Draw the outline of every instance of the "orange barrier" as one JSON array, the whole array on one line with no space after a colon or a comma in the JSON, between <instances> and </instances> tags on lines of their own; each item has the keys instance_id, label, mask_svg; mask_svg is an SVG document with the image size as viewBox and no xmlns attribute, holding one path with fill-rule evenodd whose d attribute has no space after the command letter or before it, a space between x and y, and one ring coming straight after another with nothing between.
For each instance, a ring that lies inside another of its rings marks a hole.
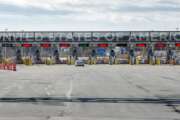
<instances>
[{"instance_id":1,"label":"orange barrier","mask_svg":"<svg viewBox=\"0 0 180 120\"><path fill-rule=\"evenodd\" d=\"M0 70L7 70L16 71L17 69L16 68L16 64L0 64Z\"/></svg>"}]
</instances>

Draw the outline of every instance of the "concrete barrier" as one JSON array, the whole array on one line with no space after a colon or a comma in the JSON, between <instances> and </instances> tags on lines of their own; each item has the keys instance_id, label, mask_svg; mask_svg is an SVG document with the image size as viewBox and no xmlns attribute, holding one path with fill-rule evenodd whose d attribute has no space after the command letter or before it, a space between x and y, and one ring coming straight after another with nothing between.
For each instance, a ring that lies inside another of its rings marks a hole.
<instances>
[{"instance_id":1,"label":"concrete barrier","mask_svg":"<svg viewBox=\"0 0 180 120\"><path fill-rule=\"evenodd\" d=\"M0 70L5 70L16 71L17 69L16 68L16 64L0 64Z\"/></svg>"}]
</instances>

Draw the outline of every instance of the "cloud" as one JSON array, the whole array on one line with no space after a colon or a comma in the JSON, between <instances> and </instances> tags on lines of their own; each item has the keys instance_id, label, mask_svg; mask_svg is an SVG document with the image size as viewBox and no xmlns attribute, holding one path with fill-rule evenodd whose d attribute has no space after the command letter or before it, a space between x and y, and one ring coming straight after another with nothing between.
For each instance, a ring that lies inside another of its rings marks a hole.
<instances>
[{"instance_id":1,"label":"cloud","mask_svg":"<svg viewBox=\"0 0 180 120\"><path fill-rule=\"evenodd\" d=\"M57 10L51 10L43 8L41 8L33 6L29 6L25 7L13 5L5 4L0 3L0 14L6 14L21 15L62 15L69 14L73 14L76 12L72 10L63 10L65 9Z\"/></svg>"},{"instance_id":2,"label":"cloud","mask_svg":"<svg viewBox=\"0 0 180 120\"><path fill-rule=\"evenodd\" d=\"M116 29L114 30L141 29L173 29L179 25L180 17L180 1L176 0L140 0L106 0L108 1L100 0L0 0L0 20L1 18L0 28L8 27L11 28L20 28L27 29L31 28L46 29L69 29L67 28L76 29L82 29L86 30L97 29L111 30Z\"/></svg>"},{"instance_id":3,"label":"cloud","mask_svg":"<svg viewBox=\"0 0 180 120\"><path fill-rule=\"evenodd\" d=\"M138 5L129 5L127 6L121 5L117 7L112 9L112 10L122 12L139 12L143 13L148 12L180 12L180 6L172 5L144 5L146 6Z\"/></svg>"}]
</instances>

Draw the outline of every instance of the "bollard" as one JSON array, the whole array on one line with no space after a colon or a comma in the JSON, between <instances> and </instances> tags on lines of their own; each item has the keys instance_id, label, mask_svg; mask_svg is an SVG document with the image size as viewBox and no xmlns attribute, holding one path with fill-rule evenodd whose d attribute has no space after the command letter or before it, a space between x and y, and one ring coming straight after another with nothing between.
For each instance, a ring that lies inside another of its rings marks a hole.
<instances>
[{"instance_id":1,"label":"bollard","mask_svg":"<svg viewBox=\"0 0 180 120\"><path fill-rule=\"evenodd\" d=\"M89 64L90 66L91 62L91 58L90 60L89 58L87 64Z\"/></svg>"},{"instance_id":2,"label":"bollard","mask_svg":"<svg viewBox=\"0 0 180 120\"><path fill-rule=\"evenodd\" d=\"M136 60L136 64L137 64L141 63L138 61L140 61L137 57Z\"/></svg>"},{"instance_id":3,"label":"bollard","mask_svg":"<svg viewBox=\"0 0 180 120\"><path fill-rule=\"evenodd\" d=\"M117 60L115 57L115 64L119 64L118 58Z\"/></svg>"},{"instance_id":4,"label":"bollard","mask_svg":"<svg viewBox=\"0 0 180 120\"><path fill-rule=\"evenodd\" d=\"M97 64L97 60L95 59L93 62L93 64Z\"/></svg>"},{"instance_id":5,"label":"bollard","mask_svg":"<svg viewBox=\"0 0 180 120\"><path fill-rule=\"evenodd\" d=\"M171 65L175 65L176 64L174 59L171 59L170 62Z\"/></svg>"},{"instance_id":6,"label":"bollard","mask_svg":"<svg viewBox=\"0 0 180 120\"><path fill-rule=\"evenodd\" d=\"M68 66L69 65L71 64L71 63L69 59L67 61Z\"/></svg>"},{"instance_id":7,"label":"bollard","mask_svg":"<svg viewBox=\"0 0 180 120\"><path fill-rule=\"evenodd\" d=\"M29 65L31 66L32 64L32 59L30 58L29 57L28 64Z\"/></svg>"},{"instance_id":8,"label":"bollard","mask_svg":"<svg viewBox=\"0 0 180 120\"><path fill-rule=\"evenodd\" d=\"M154 64L152 57L149 61L150 66L151 65L155 65Z\"/></svg>"},{"instance_id":9,"label":"bollard","mask_svg":"<svg viewBox=\"0 0 180 120\"><path fill-rule=\"evenodd\" d=\"M135 58L134 57L130 57L130 64L133 65L134 65L135 61Z\"/></svg>"},{"instance_id":10,"label":"bollard","mask_svg":"<svg viewBox=\"0 0 180 120\"><path fill-rule=\"evenodd\" d=\"M156 60L156 64L159 65L161 64L161 62L160 58L157 58Z\"/></svg>"},{"instance_id":11,"label":"bollard","mask_svg":"<svg viewBox=\"0 0 180 120\"><path fill-rule=\"evenodd\" d=\"M130 58L128 56L128 64L131 64ZM121 63L121 62L120 61L120 63Z\"/></svg>"}]
</instances>

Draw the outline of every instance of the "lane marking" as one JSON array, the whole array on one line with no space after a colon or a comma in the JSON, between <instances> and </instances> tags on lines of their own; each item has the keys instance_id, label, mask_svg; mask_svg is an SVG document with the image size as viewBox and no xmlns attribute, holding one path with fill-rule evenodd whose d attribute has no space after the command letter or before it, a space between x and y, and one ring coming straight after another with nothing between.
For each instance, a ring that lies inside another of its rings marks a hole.
<instances>
[{"instance_id":1,"label":"lane marking","mask_svg":"<svg viewBox=\"0 0 180 120\"><path fill-rule=\"evenodd\" d=\"M70 99L71 99L71 95L73 90L73 80L71 78L70 83L69 89L66 95L67 98Z\"/></svg>"}]
</instances>

